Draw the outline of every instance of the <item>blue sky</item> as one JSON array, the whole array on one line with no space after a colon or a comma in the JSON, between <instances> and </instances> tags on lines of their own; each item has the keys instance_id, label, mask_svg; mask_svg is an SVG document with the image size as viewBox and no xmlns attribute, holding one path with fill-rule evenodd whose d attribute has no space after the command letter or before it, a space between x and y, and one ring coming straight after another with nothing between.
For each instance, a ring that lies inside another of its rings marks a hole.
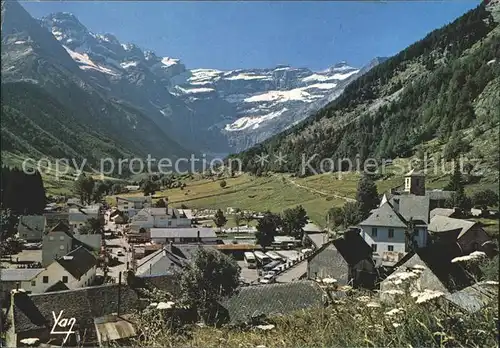
<instances>
[{"instance_id":1,"label":"blue sky","mask_svg":"<svg viewBox=\"0 0 500 348\"><path fill-rule=\"evenodd\" d=\"M49 13L62 11L74 13L89 30L98 33L112 33L122 42L132 42L143 48L155 51L157 55L179 58L190 68L211 68L224 69L273 67L279 64L286 64L296 67L308 67L314 70L321 70L343 60L354 66L362 66L376 56L391 56L424 36L429 32L446 24L478 5L479 1L464 0L450 1L328 2L300 1L294 2L194 2L171 2L167 1L147 2L132 1L126 2L20 2L37 19Z\"/></svg>"}]
</instances>

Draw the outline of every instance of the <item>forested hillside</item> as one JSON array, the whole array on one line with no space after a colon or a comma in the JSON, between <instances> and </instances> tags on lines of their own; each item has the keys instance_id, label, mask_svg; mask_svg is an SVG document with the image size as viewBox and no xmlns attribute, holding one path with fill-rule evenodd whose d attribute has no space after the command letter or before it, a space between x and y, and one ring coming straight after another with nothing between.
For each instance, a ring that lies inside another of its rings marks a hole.
<instances>
[{"instance_id":1,"label":"forested hillside","mask_svg":"<svg viewBox=\"0 0 500 348\"><path fill-rule=\"evenodd\" d=\"M1 1L2 47L2 80L1 91L2 115L1 120L2 150L36 158L45 157L74 159L80 161L85 157L88 164L97 164L103 158L126 158L134 156L144 157L149 154L156 158L162 157L177 158L187 155L188 151L171 139L143 110L109 96L100 88L96 88L90 77L85 75L61 44L35 20L15 1Z\"/></svg>"},{"instance_id":2,"label":"forested hillside","mask_svg":"<svg viewBox=\"0 0 500 348\"><path fill-rule=\"evenodd\" d=\"M101 158L126 158L132 156L145 156L150 153L154 156L178 156L184 152L179 145L172 141L136 110L126 106L106 101L96 94L89 93L73 85L67 87L68 96L64 104L36 84L25 82L3 83L1 96L2 106L2 139L1 146L3 151L17 152L36 158L47 156L55 158L74 158L80 160L86 158L89 164L98 164ZM136 120L134 126L128 122Z\"/></svg>"},{"instance_id":3,"label":"forested hillside","mask_svg":"<svg viewBox=\"0 0 500 348\"><path fill-rule=\"evenodd\" d=\"M255 173L269 170L299 172L303 154L307 159L317 153L316 158L310 162L313 168L319 168L319 161L324 158L354 158L358 153L362 159L372 156L379 158L407 157L417 150L419 145L437 138L442 145L449 143L447 157L453 157L470 150L463 131L472 129L472 140L494 129L497 135L500 116L500 37L498 19L499 2L494 5L481 5L444 27L433 32L373 69L347 87L342 96L312 117L295 127L239 155L244 163L244 170ZM282 165L269 161L262 165L254 160L258 154L275 154L280 152L287 155L287 162ZM482 154L489 164L498 167L498 146L491 146L492 153ZM498 144L498 138L489 136L487 141Z\"/></svg>"}]
</instances>

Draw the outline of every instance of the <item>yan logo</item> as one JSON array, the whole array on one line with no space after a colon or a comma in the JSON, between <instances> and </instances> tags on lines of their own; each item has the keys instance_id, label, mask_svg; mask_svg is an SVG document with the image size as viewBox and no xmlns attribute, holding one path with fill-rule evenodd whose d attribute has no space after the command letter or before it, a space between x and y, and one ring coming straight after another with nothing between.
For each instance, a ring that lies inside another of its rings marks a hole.
<instances>
[{"instance_id":1,"label":"yan logo","mask_svg":"<svg viewBox=\"0 0 500 348\"><path fill-rule=\"evenodd\" d=\"M54 319L54 324L51 331L51 334L58 335L67 335L64 339L63 344L65 344L70 335L70 334L74 333L73 328L76 322L76 318L62 318L63 312L63 310L61 310L56 318L55 312L51 311ZM55 329L58 327L64 329L69 328L68 330L64 331L59 331Z\"/></svg>"}]
</instances>

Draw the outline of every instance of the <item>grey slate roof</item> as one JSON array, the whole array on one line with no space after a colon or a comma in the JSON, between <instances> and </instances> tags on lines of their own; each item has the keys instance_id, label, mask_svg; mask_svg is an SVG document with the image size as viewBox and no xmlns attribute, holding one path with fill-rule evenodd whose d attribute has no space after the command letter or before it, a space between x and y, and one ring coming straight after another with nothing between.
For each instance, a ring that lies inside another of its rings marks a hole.
<instances>
[{"instance_id":1,"label":"grey slate roof","mask_svg":"<svg viewBox=\"0 0 500 348\"><path fill-rule=\"evenodd\" d=\"M380 207L375 210L368 218L359 224L361 226L376 226L399 227L406 227L406 223L404 221L401 216L399 216L394 210L390 203L385 203Z\"/></svg>"},{"instance_id":2,"label":"grey slate roof","mask_svg":"<svg viewBox=\"0 0 500 348\"><path fill-rule=\"evenodd\" d=\"M197 252L198 248L211 248L213 247L202 245L204 246L192 245L173 245L171 246L166 246L143 259L137 267L136 274L138 276L151 276L172 275L181 270L189 264Z\"/></svg>"},{"instance_id":3,"label":"grey slate roof","mask_svg":"<svg viewBox=\"0 0 500 348\"><path fill-rule=\"evenodd\" d=\"M431 290L448 291L460 290L475 283L474 276L475 273L477 278L477 270L470 266L457 263L452 263L451 260L456 257L462 255L461 249L456 245L446 245L432 244L424 248L418 249L417 254L413 253L409 253L393 267L402 270L418 264L427 267L423 272L419 281L422 288L426 288Z\"/></svg>"},{"instance_id":4,"label":"grey slate roof","mask_svg":"<svg viewBox=\"0 0 500 348\"><path fill-rule=\"evenodd\" d=\"M44 231L46 223L46 218L42 215L25 215L20 217L19 221L18 230L19 233L26 232L32 232L36 233L41 236Z\"/></svg>"},{"instance_id":5,"label":"grey slate roof","mask_svg":"<svg viewBox=\"0 0 500 348\"><path fill-rule=\"evenodd\" d=\"M49 287L45 292L51 292L58 291L69 290L69 289L60 279L59 281Z\"/></svg>"},{"instance_id":6,"label":"grey slate roof","mask_svg":"<svg viewBox=\"0 0 500 348\"><path fill-rule=\"evenodd\" d=\"M54 323L52 312L59 314L62 309L64 318L76 318L75 329L80 332L80 336L85 338L85 342L96 342L97 338L93 319L117 312L118 298L118 284L105 285L71 290L29 295L25 293L14 293L14 303L13 307L14 327L16 333L28 332L32 330L43 329L50 331ZM130 313L135 309L141 307L137 294L129 287L122 284L120 291L120 314Z\"/></svg>"},{"instance_id":7,"label":"grey slate roof","mask_svg":"<svg viewBox=\"0 0 500 348\"><path fill-rule=\"evenodd\" d=\"M446 299L455 305L466 311L470 313L476 312L489 303L494 299L498 297L498 285L489 285L478 283L471 286L465 288L461 290L445 296Z\"/></svg>"},{"instance_id":8,"label":"grey slate roof","mask_svg":"<svg viewBox=\"0 0 500 348\"><path fill-rule=\"evenodd\" d=\"M316 247L319 248L328 242L328 234L326 233L314 233L312 234L306 233L308 238L311 239L311 240Z\"/></svg>"},{"instance_id":9,"label":"grey slate roof","mask_svg":"<svg viewBox=\"0 0 500 348\"><path fill-rule=\"evenodd\" d=\"M228 311L229 319L231 324L241 323L249 321L252 317L262 315L271 316L275 316L313 307L320 307L324 304L324 292L314 281L297 281L292 283L249 286L240 288L238 292L226 300L222 301L221 305Z\"/></svg>"},{"instance_id":10,"label":"grey slate roof","mask_svg":"<svg viewBox=\"0 0 500 348\"><path fill-rule=\"evenodd\" d=\"M391 198L390 202L396 212L403 216L406 221L409 221L410 219L424 221L422 222L429 223L429 208L430 204L429 197L425 196L411 195L401 195L399 196L395 196Z\"/></svg>"},{"instance_id":11,"label":"grey slate roof","mask_svg":"<svg viewBox=\"0 0 500 348\"><path fill-rule=\"evenodd\" d=\"M455 209L443 208L436 208L430 211L430 219L437 215L442 216L449 217L456 213Z\"/></svg>"},{"instance_id":12,"label":"grey slate roof","mask_svg":"<svg viewBox=\"0 0 500 348\"><path fill-rule=\"evenodd\" d=\"M330 242L321 248L310 257L308 259L308 275L309 279L321 278L321 279L330 277L336 279L340 285L346 285L349 280L349 266L342 256L335 247L332 242Z\"/></svg>"},{"instance_id":13,"label":"grey slate roof","mask_svg":"<svg viewBox=\"0 0 500 348\"><path fill-rule=\"evenodd\" d=\"M34 269L0 269L0 280L3 282L11 282L28 281L34 278L43 271L46 270L43 268L38 268Z\"/></svg>"},{"instance_id":14,"label":"grey slate roof","mask_svg":"<svg viewBox=\"0 0 500 348\"><path fill-rule=\"evenodd\" d=\"M76 249L72 251L65 256L55 260L74 277L77 279L79 279L85 274L93 267L97 265L97 259L85 248L81 246ZM67 257L71 257L73 259L68 259Z\"/></svg>"},{"instance_id":15,"label":"grey slate roof","mask_svg":"<svg viewBox=\"0 0 500 348\"><path fill-rule=\"evenodd\" d=\"M445 216L436 215L432 219L428 227L429 231L434 233L447 232L451 231L460 230L458 237L459 238L465 234L470 229L477 224L477 222L460 219L450 218Z\"/></svg>"}]
</instances>

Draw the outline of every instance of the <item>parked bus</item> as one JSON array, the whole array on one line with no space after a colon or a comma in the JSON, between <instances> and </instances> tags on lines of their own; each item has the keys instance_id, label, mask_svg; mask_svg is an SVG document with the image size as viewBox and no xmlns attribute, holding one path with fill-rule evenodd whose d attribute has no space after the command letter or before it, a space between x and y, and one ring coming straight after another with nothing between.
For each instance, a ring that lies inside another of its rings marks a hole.
<instances>
[{"instance_id":1,"label":"parked bus","mask_svg":"<svg viewBox=\"0 0 500 348\"><path fill-rule=\"evenodd\" d=\"M245 252L244 255L244 259L247 267L250 268L256 268L257 266L257 260L253 252Z\"/></svg>"},{"instance_id":2,"label":"parked bus","mask_svg":"<svg viewBox=\"0 0 500 348\"><path fill-rule=\"evenodd\" d=\"M271 262L271 258L262 252L260 251L255 251L254 253L256 258L260 265L265 265Z\"/></svg>"},{"instance_id":3,"label":"parked bus","mask_svg":"<svg viewBox=\"0 0 500 348\"><path fill-rule=\"evenodd\" d=\"M272 261L284 261L282 257L275 252L274 251L270 251L265 254L270 257Z\"/></svg>"},{"instance_id":4,"label":"parked bus","mask_svg":"<svg viewBox=\"0 0 500 348\"><path fill-rule=\"evenodd\" d=\"M269 271L273 270L273 269L281 264L281 261L273 261L263 266L264 271Z\"/></svg>"}]
</instances>

